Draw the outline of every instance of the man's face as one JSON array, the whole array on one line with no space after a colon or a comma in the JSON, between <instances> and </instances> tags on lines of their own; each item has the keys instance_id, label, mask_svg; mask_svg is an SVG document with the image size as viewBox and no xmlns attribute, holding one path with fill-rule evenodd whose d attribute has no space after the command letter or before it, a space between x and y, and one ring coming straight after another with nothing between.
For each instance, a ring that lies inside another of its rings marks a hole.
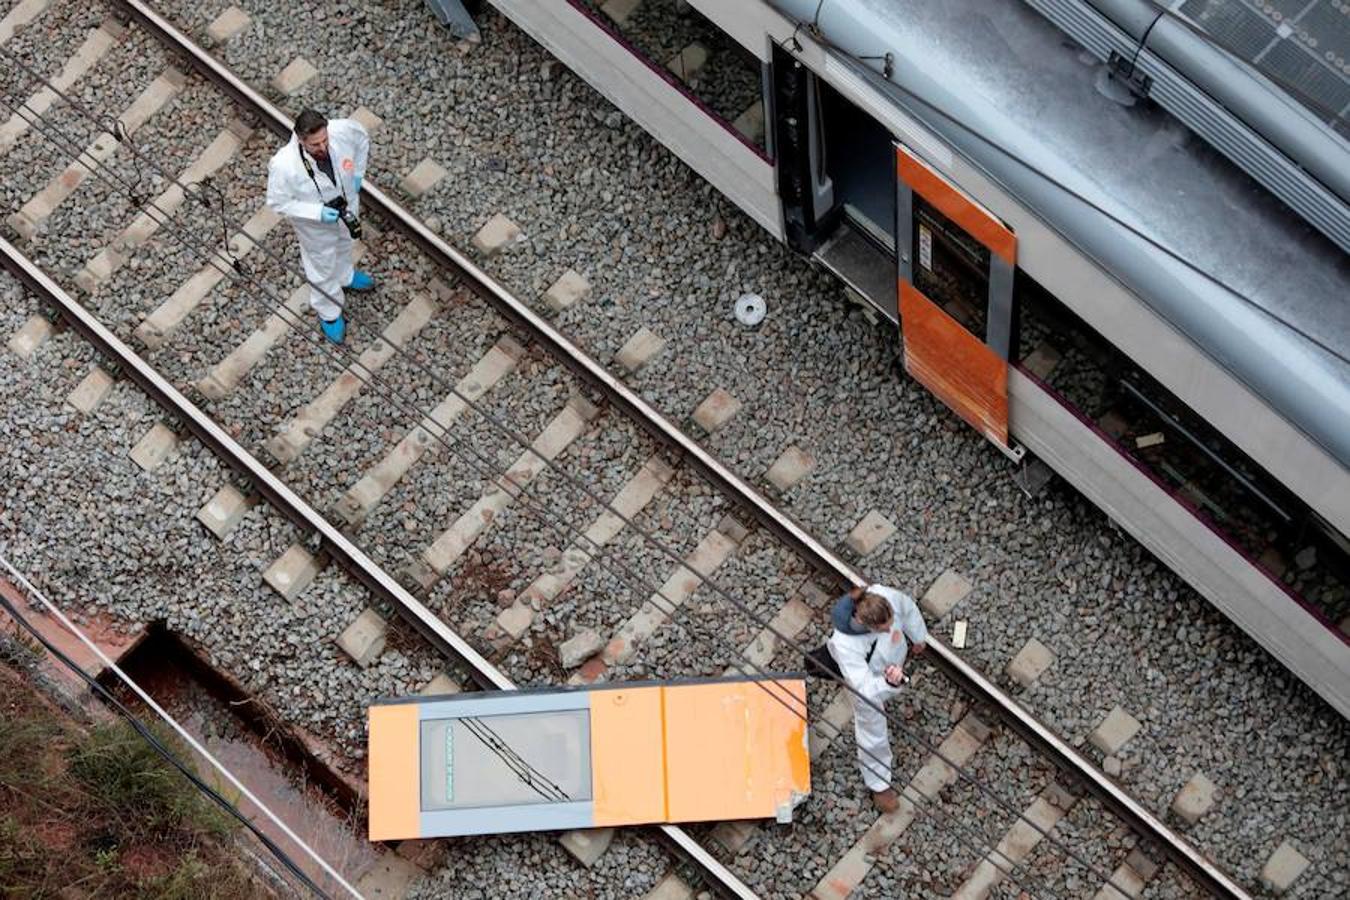
<instances>
[{"instance_id":1,"label":"man's face","mask_svg":"<svg viewBox=\"0 0 1350 900\"><path fill-rule=\"evenodd\" d=\"M321 127L310 134L299 138L302 147L312 156L316 158L325 158L328 154L328 133L326 127Z\"/></svg>"}]
</instances>

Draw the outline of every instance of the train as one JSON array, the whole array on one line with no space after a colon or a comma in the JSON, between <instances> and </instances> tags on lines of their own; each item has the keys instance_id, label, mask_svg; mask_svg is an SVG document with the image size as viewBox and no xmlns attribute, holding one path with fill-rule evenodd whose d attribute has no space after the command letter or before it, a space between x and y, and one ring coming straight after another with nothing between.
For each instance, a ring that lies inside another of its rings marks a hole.
<instances>
[{"instance_id":1,"label":"train","mask_svg":"<svg viewBox=\"0 0 1350 900\"><path fill-rule=\"evenodd\" d=\"M493 6L673 152L773 236L837 276L856 300L902 344L905 370L1009 459L1009 472L1029 491L1056 472L1344 715L1350 715L1350 127L1350 16L1340 3L1249 4L1239 0L906 0L490 0Z\"/></svg>"}]
</instances>

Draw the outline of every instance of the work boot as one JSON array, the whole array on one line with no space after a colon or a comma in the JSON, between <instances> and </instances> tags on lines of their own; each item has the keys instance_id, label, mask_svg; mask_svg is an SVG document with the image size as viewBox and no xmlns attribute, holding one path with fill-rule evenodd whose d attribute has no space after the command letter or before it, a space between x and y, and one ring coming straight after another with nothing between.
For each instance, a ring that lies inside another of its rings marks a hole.
<instances>
[{"instance_id":1,"label":"work boot","mask_svg":"<svg viewBox=\"0 0 1350 900\"><path fill-rule=\"evenodd\" d=\"M372 289L375 285L375 281L369 273L361 270L354 270L351 281L345 288L355 291L366 291Z\"/></svg>"},{"instance_id":2,"label":"work boot","mask_svg":"<svg viewBox=\"0 0 1350 900\"><path fill-rule=\"evenodd\" d=\"M340 344L344 341L346 327L345 316L340 315L337 319L330 321L320 319L321 329L326 338L331 342L335 344Z\"/></svg>"},{"instance_id":3,"label":"work boot","mask_svg":"<svg viewBox=\"0 0 1350 900\"><path fill-rule=\"evenodd\" d=\"M881 791L873 791L872 796L873 802L876 807L881 813L886 814L895 812L898 808L898 795L894 789L889 787Z\"/></svg>"}]
</instances>

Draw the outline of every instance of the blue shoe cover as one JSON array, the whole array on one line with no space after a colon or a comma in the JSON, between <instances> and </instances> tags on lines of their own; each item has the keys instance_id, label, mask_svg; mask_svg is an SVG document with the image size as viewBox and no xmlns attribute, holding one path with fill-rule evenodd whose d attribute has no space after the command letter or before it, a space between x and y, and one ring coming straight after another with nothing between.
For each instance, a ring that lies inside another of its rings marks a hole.
<instances>
[{"instance_id":1,"label":"blue shoe cover","mask_svg":"<svg viewBox=\"0 0 1350 900\"><path fill-rule=\"evenodd\" d=\"M320 320L322 332L329 341L335 344L340 344L344 341L346 326L345 316L340 316L338 319L331 321Z\"/></svg>"},{"instance_id":2,"label":"blue shoe cover","mask_svg":"<svg viewBox=\"0 0 1350 900\"><path fill-rule=\"evenodd\" d=\"M354 270L351 282L345 287L355 291L363 291L372 289L375 285L375 281L371 275L364 271L360 270Z\"/></svg>"}]
</instances>

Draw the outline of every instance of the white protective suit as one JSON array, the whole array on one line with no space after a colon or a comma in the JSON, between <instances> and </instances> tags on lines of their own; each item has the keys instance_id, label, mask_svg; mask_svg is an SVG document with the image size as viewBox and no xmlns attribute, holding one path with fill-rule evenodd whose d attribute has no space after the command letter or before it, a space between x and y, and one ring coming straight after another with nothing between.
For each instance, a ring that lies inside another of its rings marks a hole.
<instances>
[{"instance_id":1,"label":"white protective suit","mask_svg":"<svg viewBox=\"0 0 1350 900\"><path fill-rule=\"evenodd\" d=\"M928 635L926 625L915 601L905 593L880 585L870 585L866 591L884 597L892 606L893 618L890 633L869 632L855 635L840 631L837 623L827 645L848 684L859 693L851 695L859 764L867 787L875 793L890 787L893 757L885 714L861 701L858 694L881 707L901 690L886 683L884 672L891 665L903 665L907 656L909 643L926 643Z\"/></svg>"},{"instance_id":2,"label":"white protective suit","mask_svg":"<svg viewBox=\"0 0 1350 900\"><path fill-rule=\"evenodd\" d=\"M363 126L353 119L334 119L327 122L329 153L336 182L330 179L316 160L301 148L296 135L272 157L269 164L266 205L275 212L290 219L296 231L306 276L311 285L310 304L323 320L332 321L342 316L343 289L353 277L352 241L346 225L341 221L326 223L320 219L324 203L332 198L345 195L350 211L359 214L359 194L353 182L355 176L364 176L369 150L369 137Z\"/></svg>"}]
</instances>

